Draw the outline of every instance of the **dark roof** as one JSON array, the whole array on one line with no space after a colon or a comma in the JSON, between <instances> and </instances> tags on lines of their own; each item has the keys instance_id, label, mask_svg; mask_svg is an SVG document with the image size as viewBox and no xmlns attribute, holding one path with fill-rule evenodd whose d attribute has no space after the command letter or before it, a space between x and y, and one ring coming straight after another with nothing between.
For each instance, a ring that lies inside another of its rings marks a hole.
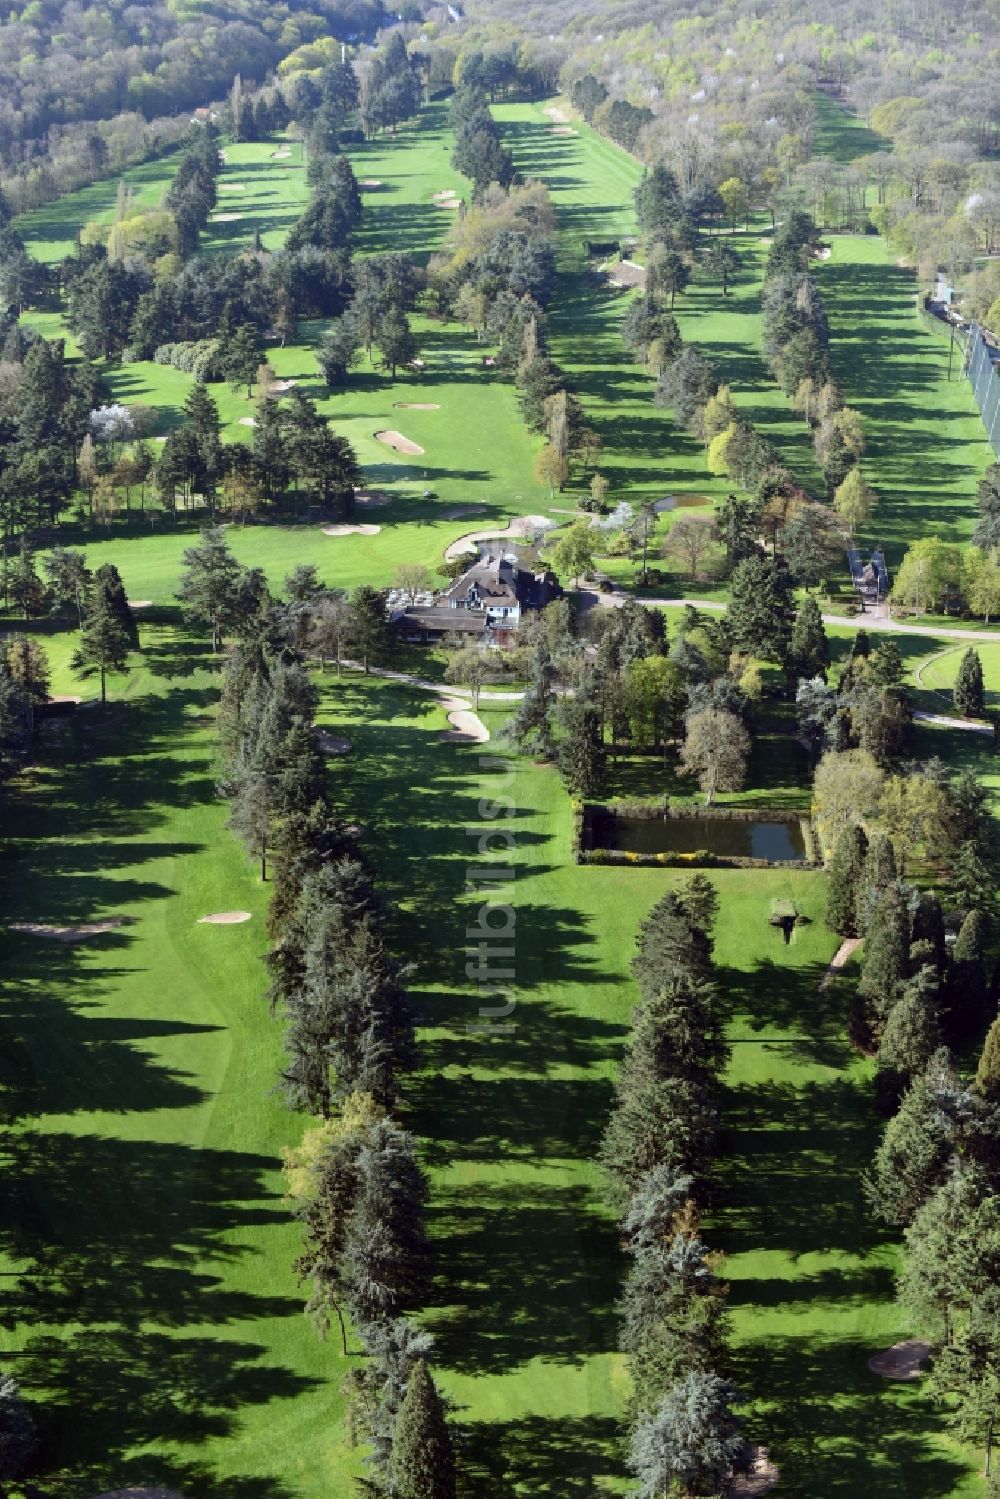
<instances>
[{"instance_id":1,"label":"dark roof","mask_svg":"<svg viewBox=\"0 0 1000 1499\"><path fill-rule=\"evenodd\" d=\"M483 608L511 606L518 602L518 569L511 563L499 558L476 562L445 591L444 598L465 603L474 588L478 594L478 605Z\"/></svg>"},{"instance_id":2,"label":"dark roof","mask_svg":"<svg viewBox=\"0 0 1000 1499\"><path fill-rule=\"evenodd\" d=\"M393 622L397 629L439 630L443 632L481 634L485 631L487 624L485 615L478 611L452 609L446 606L433 606L424 608L409 608L395 618Z\"/></svg>"}]
</instances>

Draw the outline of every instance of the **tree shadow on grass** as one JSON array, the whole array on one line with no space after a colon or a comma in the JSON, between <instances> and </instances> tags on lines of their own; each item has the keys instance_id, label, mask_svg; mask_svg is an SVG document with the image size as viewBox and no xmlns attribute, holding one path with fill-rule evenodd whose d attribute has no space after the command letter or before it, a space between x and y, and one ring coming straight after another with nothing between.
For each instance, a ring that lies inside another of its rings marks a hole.
<instances>
[{"instance_id":1,"label":"tree shadow on grass","mask_svg":"<svg viewBox=\"0 0 1000 1499\"><path fill-rule=\"evenodd\" d=\"M517 1421L461 1425L461 1409L454 1416L459 1429L460 1499L514 1499L515 1495L556 1495L560 1499L594 1499L595 1494L617 1486L623 1471L621 1430L611 1417L599 1416L550 1418L530 1415Z\"/></svg>"},{"instance_id":2,"label":"tree shadow on grass","mask_svg":"<svg viewBox=\"0 0 1000 1499\"><path fill-rule=\"evenodd\" d=\"M437 1256L437 1281L444 1306L427 1316L442 1363L467 1373L509 1371L536 1357L579 1368L593 1354L614 1351L618 1334L613 1293L622 1272L615 1226L595 1212L591 1194L582 1186L517 1182L506 1185L479 1185L474 1195L461 1190L437 1192L429 1222Z\"/></svg>"}]
</instances>

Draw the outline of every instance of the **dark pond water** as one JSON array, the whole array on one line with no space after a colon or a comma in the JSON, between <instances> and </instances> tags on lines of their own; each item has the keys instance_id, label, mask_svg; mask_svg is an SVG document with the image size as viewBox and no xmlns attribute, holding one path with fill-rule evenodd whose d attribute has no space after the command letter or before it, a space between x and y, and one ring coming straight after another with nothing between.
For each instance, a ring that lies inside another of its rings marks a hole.
<instances>
[{"instance_id":1,"label":"dark pond water","mask_svg":"<svg viewBox=\"0 0 1000 1499\"><path fill-rule=\"evenodd\" d=\"M668 853L692 853L704 850L722 857L748 857L772 860L806 860L806 851L800 824L796 821L734 821L710 818L663 819L635 819L599 813L593 817L591 846L645 854Z\"/></svg>"}]
</instances>

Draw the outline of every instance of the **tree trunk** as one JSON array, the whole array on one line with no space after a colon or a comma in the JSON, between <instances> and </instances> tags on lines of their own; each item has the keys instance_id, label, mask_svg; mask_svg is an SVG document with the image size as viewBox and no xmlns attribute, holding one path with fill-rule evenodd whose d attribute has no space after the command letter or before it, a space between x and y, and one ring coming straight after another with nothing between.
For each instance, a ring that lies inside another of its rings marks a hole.
<instances>
[{"instance_id":1,"label":"tree trunk","mask_svg":"<svg viewBox=\"0 0 1000 1499\"><path fill-rule=\"evenodd\" d=\"M342 1350L345 1357L348 1356L348 1350L346 1334L346 1328L342 1312L339 1303L334 1302L334 1308L337 1314L341 1332L342 1340Z\"/></svg>"},{"instance_id":2,"label":"tree trunk","mask_svg":"<svg viewBox=\"0 0 1000 1499\"><path fill-rule=\"evenodd\" d=\"M100 670L101 688L101 699L102 705L106 703L106 668L102 659Z\"/></svg>"}]
</instances>

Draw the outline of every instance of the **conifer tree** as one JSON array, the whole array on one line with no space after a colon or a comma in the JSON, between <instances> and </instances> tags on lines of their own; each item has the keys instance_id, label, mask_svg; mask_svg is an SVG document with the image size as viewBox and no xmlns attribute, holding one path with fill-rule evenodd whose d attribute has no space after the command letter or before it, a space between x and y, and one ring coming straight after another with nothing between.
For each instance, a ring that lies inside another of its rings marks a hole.
<instances>
[{"instance_id":1,"label":"conifer tree","mask_svg":"<svg viewBox=\"0 0 1000 1499\"><path fill-rule=\"evenodd\" d=\"M606 753L602 737L600 717L594 704L585 698L572 698L561 706L560 717L565 733L558 747L558 765L565 784L571 794L585 798L597 797L604 791L606 776Z\"/></svg>"},{"instance_id":2,"label":"conifer tree","mask_svg":"<svg viewBox=\"0 0 1000 1499\"><path fill-rule=\"evenodd\" d=\"M177 594L186 618L197 625L207 625L211 632L213 653L218 654L224 631L235 623L241 572L240 565L228 547L224 531L218 527L204 527L199 544L184 551L182 560L185 568Z\"/></svg>"},{"instance_id":3,"label":"conifer tree","mask_svg":"<svg viewBox=\"0 0 1000 1499\"><path fill-rule=\"evenodd\" d=\"M792 684L801 679L825 678L829 662L829 646L823 624L820 610L815 598L810 594L805 598L797 611L792 629L786 664L786 671Z\"/></svg>"},{"instance_id":4,"label":"conifer tree","mask_svg":"<svg viewBox=\"0 0 1000 1499\"><path fill-rule=\"evenodd\" d=\"M723 1356L725 1325L725 1290L714 1273L713 1258L704 1243L688 1233L676 1233L670 1240L635 1251L618 1309L621 1317L620 1348L628 1355L638 1409L649 1409L659 1402L671 1387L693 1371L708 1372Z\"/></svg>"},{"instance_id":5,"label":"conifer tree","mask_svg":"<svg viewBox=\"0 0 1000 1499\"><path fill-rule=\"evenodd\" d=\"M746 1445L739 1422L732 1413L732 1405L739 1399L736 1391L713 1373L692 1373L672 1387L652 1414L645 1414L633 1433L628 1464L638 1479L638 1499L666 1499L670 1494L717 1495L726 1488L735 1470L746 1464Z\"/></svg>"},{"instance_id":6,"label":"conifer tree","mask_svg":"<svg viewBox=\"0 0 1000 1499\"><path fill-rule=\"evenodd\" d=\"M895 854L893 844L885 833L875 833L870 842L866 857L856 904L856 914L860 934L867 933L876 907L884 892L897 877Z\"/></svg>"},{"instance_id":7,"label":"conifer tree","mask_svg":"<svg viewBox=\"0 0 1000 1499\"><path fill-rule=\"evenodd\" d=\"M974 647L970 647L963 655L954 686L953 699L956 711L963 717L982 718L985 710L985 691L982 664L978 653Z\"/></svg>"},{"instance_id":8,"label":"conifer tree","mask_svg":"<svg viewBox=\"0 0 1000 1499\"><path fill-rule=\"evenodd\" d=\"M844 937L857 936L859 931L857 906L868 847L867 835L861 825L853 824L845 828L838 841L828 869L826 923L829 928Z\"/></svg>"},{"instance_id":9,"label":"conifer tree","mask_svg":"<svg viewBox=\"0 0 1000 1499\"><path fill-rule=\"evenodd\" d=\"M994 910L996 905L996 879L977 842L970 839L961 844L952 869L952 892L958 908L962 910L978 910L988 914Z\"/></svg>"},{"instance_id":10,"label":"conifer tree","mask_svg":"<svg viewBox=\"0 0 1000 1499\"><path fill-rule=\"evenodd\" d=\"M994 1020L987 1033L977 1069L975 1084L976 1093L992 1104L1000 1104L1000 1018Z\"/></svg>"},{"instance_id":11,"label":"conifer tree","mask_svg":"<svg viewBox=\"0 0 1000 1499\"><path fill-rule=\"evenodd\" d=\"M870 928L864 944L860 993L867 1002L867 1009L874 1030L879 1033L898 997L899 986L907 976L910 929L909 913L899 885L894 883L884 891L876 904Z\"/></svg>"},{"instance_id":12,"label":"conifer tree","mask_svg":"<svg viewBox=\"0 0 1000 1499\"><path fill-rule=\"evenodd\" d=\"M889 1010L878 1048L875 1081L876 1097L881 1111L888 1113L895 1110L903 1090L914 1076L923 1071L940 1045L938 1014L939 977L933 967L925 966L906 983L899 998Z\"/></svg>"},{"instance_id":13,"label":"conifer tree","mask_svg":"<svg viewBox=\"0 0 1000 1499\"><path fill-rule=\"evenodd\" d=\"M942 1091L953 1091L958 1086L945 1050L939 1050L922 1073L916 1076L904 1094L897 1113L889 1120L870 1169L863 1180L865 1196L873 1215L891 1226L904 1227L911 1223L917 1211L943 1179L953 1151L953 1136L948 1117L941 1105Z\"/></svg>"},{"instance_id":14,"label":"conifer tree","mask_svg":"<svg viewBox=\"0 0 1000 1499\"><path fill-rule=\"evenodd\" d=\"M953 948L948 980L949 1013L948 1017L949 1033L954 1041L961 1042L978 1033L987 1017L988 995L988 977L986 963L989 938L989 921L982 911L973 909L966 915Z\"/></svg>"},{"instance_id":15,"label":"conifer tree","mask_svg":"<svg viewBox=\"0 0 1000 1499\"><path fill-rule=\"evenodd\" d=\"M71 659L72 668L82 677L88 677L96 671L100 677L102 703L106 702L106 680L109 672L124 672L127 668L129 654L134 641L123 619L120 600L115 582L108 574L117 570L101 567L98 571L88 596L78 645Z\"/></svg>"},{"instance_id":16,"label":"conifer tree","mask_svg":"<svg viewBox=\"0 0 1000 1499\"><path fill-rule=\"evenodd\" d=\"M414 1366L396 1419L391 1458L392 1492L400 1499L455 1499L456 1489L455 1457L450 1435L439 1395L425 1361L421 1358Z\"/></svg>"}]
</instances>

